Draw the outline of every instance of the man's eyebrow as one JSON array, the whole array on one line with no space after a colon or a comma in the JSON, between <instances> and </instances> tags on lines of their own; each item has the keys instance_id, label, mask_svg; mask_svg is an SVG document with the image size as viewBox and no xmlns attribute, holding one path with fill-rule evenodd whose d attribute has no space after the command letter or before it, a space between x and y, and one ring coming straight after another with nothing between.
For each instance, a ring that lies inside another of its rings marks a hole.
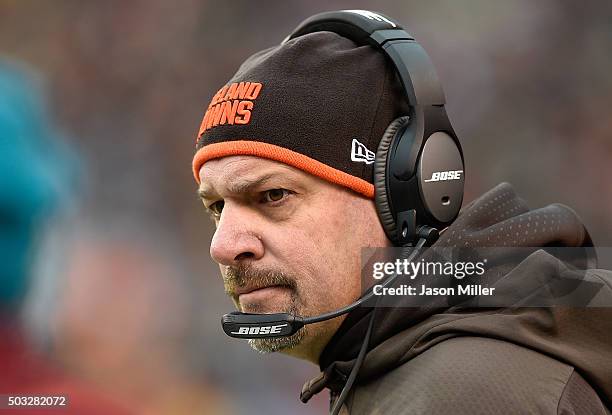
<instances>
[{"instance_id":1,"label":"man's eyebrow","mask_svg":"<svg viewBox=\"0 0 612 415\"><path fill-rule=\"evenodd\" d=\"M240 193L245 193L250 191L254 188L263 184L264 184L273 178L280 176L278 173L269 173L264 175L249 179L240 179L234 182L230 182L227 186L227 190L231 193L239 194ZM212 189L204 187L200 187L197 191L198 196L202 199L212 199L216 192Z\"/></svg>"},{"instance_id":2,"label":"man's eyebrow","mask_svg":"<svg viewBox=\"0 0 612 415\"><path fill-rule=\"evenodd\" d=\"M204 200L205 199L212 199L212 194L213 196L214 192L205 188L199 187L196 192L200 199Z\"/></svg>"}]
</instances>

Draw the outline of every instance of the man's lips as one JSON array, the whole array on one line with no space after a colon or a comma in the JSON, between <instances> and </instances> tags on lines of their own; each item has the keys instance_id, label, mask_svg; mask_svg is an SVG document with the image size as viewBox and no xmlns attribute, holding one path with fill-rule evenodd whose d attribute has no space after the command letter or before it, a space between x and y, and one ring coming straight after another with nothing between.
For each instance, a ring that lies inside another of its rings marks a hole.
<instances>
[{"instance_id":1,"label":"man's lips","mask_svg":"<svg viewBox=\"0 0 612 415\"><path fill-rule=\"evenodd\" d=\"M239 288L235 290L234 295L238 297L241 295L251 293L255 291L264 289L269 288L289 288L288 286L284 285L270 285L266 286L258 286Z\"/></svg>"},{"instance_id":2,"label":"man's lips","mask_svg":"<svg viewBox=\"0 0 612 415\"><path fill-rule=\"evenodd\" d=\"M265 286L246 289L241 289L236 291L236 295L240 303L250 303L259 302L270 299L270 297L281 294L286 290L290 290L290 287L283 285L273 285L269 286Z\"/></svg>"}]
</instances>

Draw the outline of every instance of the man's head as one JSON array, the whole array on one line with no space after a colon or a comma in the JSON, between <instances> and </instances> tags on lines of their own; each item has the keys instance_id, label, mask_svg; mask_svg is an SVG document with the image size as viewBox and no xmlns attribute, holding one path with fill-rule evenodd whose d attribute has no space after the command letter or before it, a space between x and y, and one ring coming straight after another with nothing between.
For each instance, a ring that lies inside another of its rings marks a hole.
<instances>
[{"instance_id":1,"label":"man's head","mask_svg":"<svg viewBox=\"0 0 612 415\"><path fill-rule=\"evenodd\" d=\"M385 129L394 119L408 111L403 91L395 73L382 54L369 46L358 46L350 40L331 32L319 32L300 37L253 55L214 96L206 110L198 138L193 170L203 200L216 218L217 229L211 244L211 257L220 264L227 292L241 311L258 313L287 312L305 317L331 311L355 301L361 294L360 271L361 248L390 245L378 218L374 204L373 157ZM314 361L342 321L337 319L306 327L291 338L250 341L260 351L279 350Z\"/></svg>"}]
</instances>

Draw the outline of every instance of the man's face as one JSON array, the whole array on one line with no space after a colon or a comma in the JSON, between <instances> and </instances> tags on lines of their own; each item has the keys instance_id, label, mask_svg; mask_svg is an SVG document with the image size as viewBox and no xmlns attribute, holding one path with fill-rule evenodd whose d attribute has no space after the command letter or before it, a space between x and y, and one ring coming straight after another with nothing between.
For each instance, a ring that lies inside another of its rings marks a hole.
<instances>
[{"instance_id":1,"label":"man's face","mask_svg":"<svg viewBox=\"0 0 612 415\"><path fill-rule=\"evenodd\" d=\"M199 194L216 224L216 230L211 242L210 255L220 266L226 292L240 311L256 313L288 312L307 317L334 310L355 301L361 294L360 261L362 247L381 247L390 245L379 222L373 201L354 192L284 164L252 156L230 156L206 162L200 170L201 184ZM320 353L344 318L338 318L307 326L289 338L250 340L251 347L264 352L282 350L289 354L316 362Z\"/></svg>"}]
</instances>

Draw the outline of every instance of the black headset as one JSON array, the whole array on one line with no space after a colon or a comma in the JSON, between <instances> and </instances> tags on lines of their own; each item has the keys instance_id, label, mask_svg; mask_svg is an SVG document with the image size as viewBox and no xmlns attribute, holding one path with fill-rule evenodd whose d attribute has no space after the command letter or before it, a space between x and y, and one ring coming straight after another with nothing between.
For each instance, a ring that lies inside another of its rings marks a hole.
<instances>
[{"instance_id":1,"label":"black headset","mask_svg":"<svg viewBox=\"0 0 612 415\"><path fill-rule=\"evenodd\" d=\"M462 204L464 184L464 160L460 142L452 127L445 109L445 97L434 68L424 49L398 24L383 14L362 10L345 10L317 14L303 21L283 42L314 32L329 31L350 39L358 45L369 45L382 51L392 63L403 86L410 108L409 113L394 120L387 128L379 144L375 158L373 178L375 189L375 201L379 218L388 238L397 246L413 245L419 238L424 237L429 245L438 238L438 231L446 227L456 219Z\"/></svg>"}]
</instances>

